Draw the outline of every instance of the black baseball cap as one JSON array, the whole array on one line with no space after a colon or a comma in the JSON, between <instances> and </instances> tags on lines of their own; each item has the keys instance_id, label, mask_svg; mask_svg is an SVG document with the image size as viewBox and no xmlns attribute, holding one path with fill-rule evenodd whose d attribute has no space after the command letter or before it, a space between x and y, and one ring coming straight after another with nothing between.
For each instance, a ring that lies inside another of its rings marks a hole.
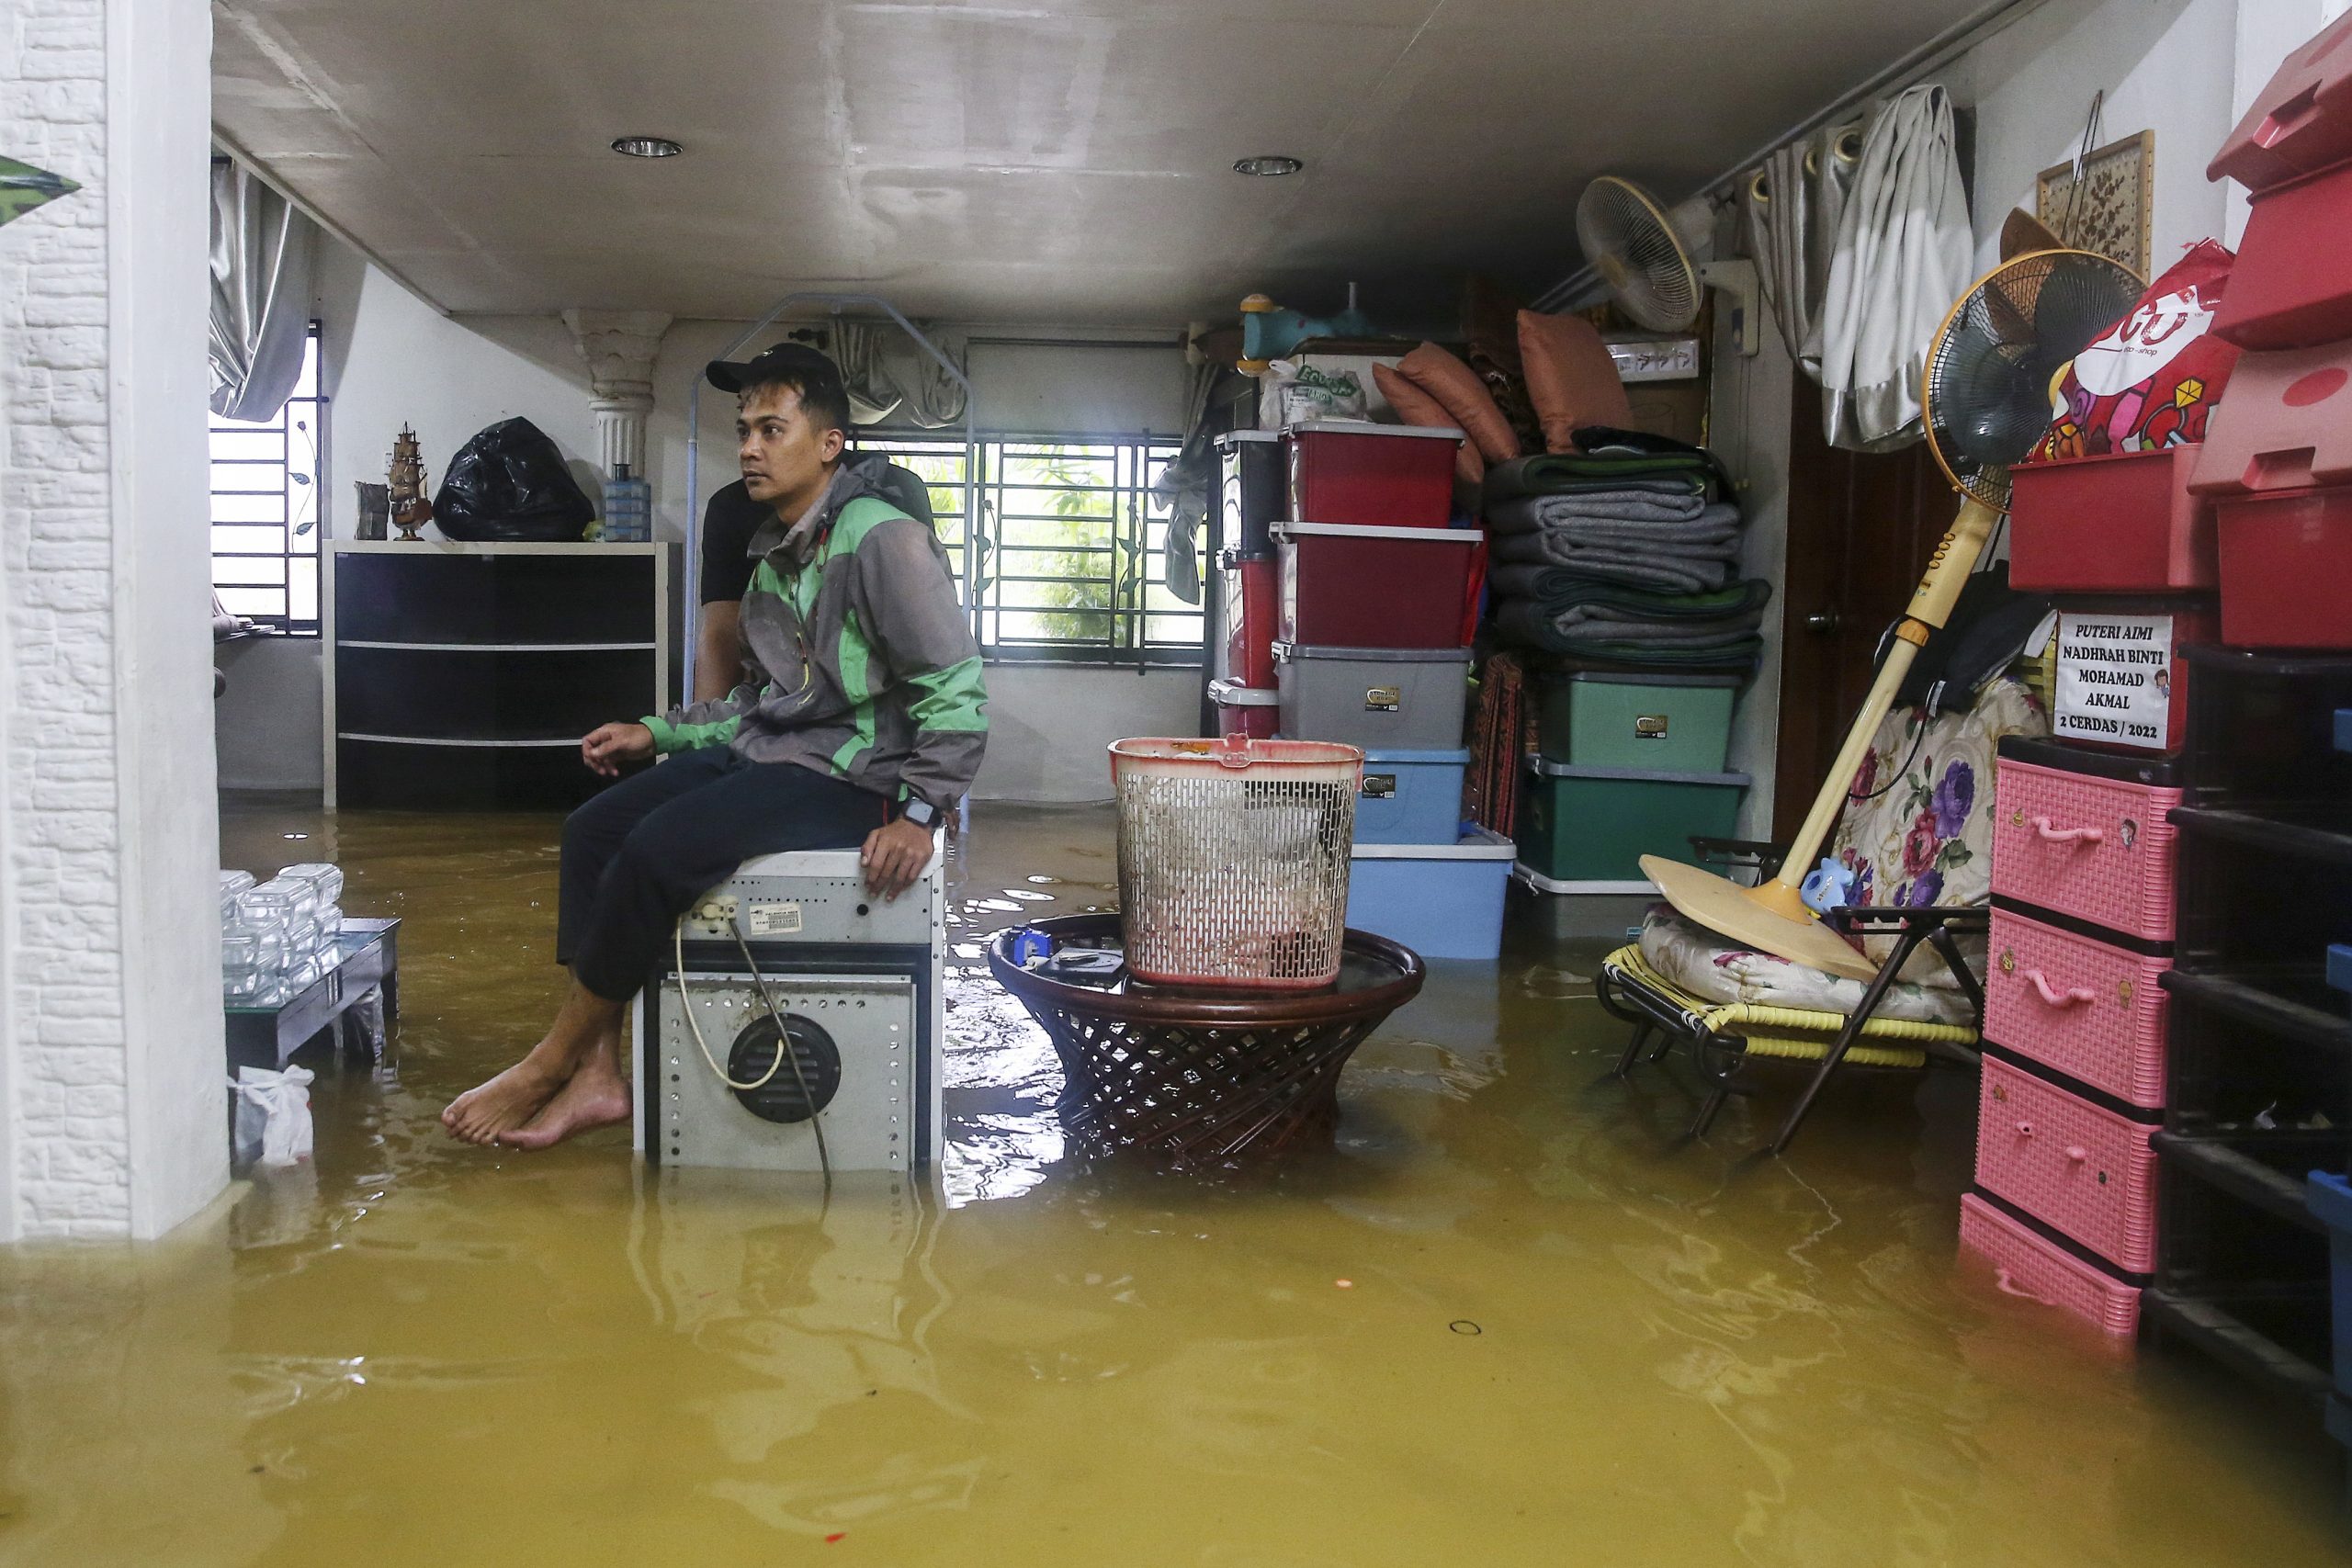
<instances>
[{"instance_id":1,"label":"black baseball cap","mask_svg":"<svg viewBox=\"0 0 2352 1568\"><path fill-rule=\"evenodd\" d=\"M709 383L721 390L740 394L745 387L785 375L802 385L805 394L817 395L828 392L844 398L842 376L835 363L821 352L800 343L784 342L768 348L746 361L714 360L707 366L706 376Z\"/></svg>"}]
</instances>

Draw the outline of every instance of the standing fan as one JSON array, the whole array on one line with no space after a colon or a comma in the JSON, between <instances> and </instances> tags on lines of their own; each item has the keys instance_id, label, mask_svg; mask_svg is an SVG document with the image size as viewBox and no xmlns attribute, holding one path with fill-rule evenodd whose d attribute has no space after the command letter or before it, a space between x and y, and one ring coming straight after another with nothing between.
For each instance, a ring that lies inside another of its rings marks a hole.
<instances>
[{"instance_id":1,"label":"standing fan","mask_svg":"<svg viewBox=\"0 0 2352 1568\"><path fill-rule=\"evenodd\" d=\"M1754 264L1744 260L1713 261L1712 207L1702 196L1667 210L1645 187L1616 175L1594 178L1579 197L1575 220L1579 246L1609 288L1619 308L1643 328L1673 334L1688 331L1698 321L1705 288L1730 293L1736 300L1735 323L1742 355L1754 355L1758 348L1758 276Z\"/></svg>"},{"instance_id":2,"label":"standing fan","mask_svg":"<svg viewBox=\"0 0 2352 1568\"><path fill-rule=\"evenodd\" d=\"M1750 889L1682 863L1644 855L1640 866L1679 913L1738 942L1823 971L1867 981L1876 967L1826 926L1798 897L1882 720L1922 643L1942 626L2010 497L2009 467L2026 457L2051 418L2052 384L2077 354L2133 306L2143 285L2123 265L2089 252L2060 250L2032 253L2005 263L1978 281L1945 319L1927 362L1924 423L1935 461L1963 499L1955 523L1937 547L1860 711L1774 878Z\"/></svg>"}]
</instances>

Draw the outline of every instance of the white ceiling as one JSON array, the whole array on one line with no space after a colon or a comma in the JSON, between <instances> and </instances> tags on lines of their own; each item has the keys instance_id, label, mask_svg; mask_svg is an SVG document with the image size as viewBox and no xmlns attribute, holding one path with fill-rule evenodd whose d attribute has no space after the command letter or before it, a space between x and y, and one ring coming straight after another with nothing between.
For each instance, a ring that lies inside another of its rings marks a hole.
<instances>
[{"instance_id":1,"label":"white ceiling","mask_svg":"<svg viewBox=\"0 0 2352 1568\"><path fill-rule=\"evenodd\" d=\"M995 5L808 0L214 0L215 119L225 139L447 310L538 313L576 306L665 310L681 317L750 318L793 288L872 290L922 316L969 321L1152 324L1224 318L1253 288L1317 310L1337 305L1335 281L1361 279L1370 311L1451 299L1464 270L1486 270L1532 292L1573 269L1573 197L1594 172L1627 171L1673 197L1973 10L1982 0L1010 0ZM1307 172L1283 180L1235 175L1232 160L1256 152L1296 154ZM607 151L623 132L674 137L685 156L647 163Z\"/></svg>"}]
</instances>

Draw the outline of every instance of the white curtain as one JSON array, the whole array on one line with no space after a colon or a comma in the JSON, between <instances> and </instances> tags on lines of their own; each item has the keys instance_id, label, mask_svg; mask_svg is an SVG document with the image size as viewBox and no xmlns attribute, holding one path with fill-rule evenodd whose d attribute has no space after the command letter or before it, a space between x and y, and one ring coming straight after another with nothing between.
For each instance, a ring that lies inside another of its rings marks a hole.
<instances>
[{"instance_id":1,"label":"white curtain","mask_svg":"<svg viewBox=\"0 0 2352 1568\"><path fill-rule=\"evenodd\" d=\"M1847 197L1859 162L1863 122L1829 126L1774 152L1748 177L1742 202L1749 254L1756 261L1763 291L1792 358L1801 361L1818 318Z\"/></svg>"},{"instance_id":2,"label":"white curtain","mask_svg":"<svg viewBox=\"0 0 2352 1568\"><path fill-rule=\"evenodd\" d=\"M1973 239L1958 162L1951 107L1943 87L1928 85L1912 87L1897 96L1871 125L1841 220L1820 314L1803 360L1823 387L1825 432L1832 446L1864 451L1892 450L1919 439L1925 360L1939 325L1972 281Z\"/></svg>"},{"instance_id":3,"label":"white curtain","mask_svg":"<svg viewBox=\"0 0 2352 1568\"><path fill-rule=\"evenodd\" d=\"M917 344L907 339L895 324L835 321L832 326L836 362L842 371L856 423L878 423L899 412L918 427L931 429L959 423L964 417L966 398L963 387Z\"/></svg>"},{"instance_id":4,"label":"white curtain","mask_svg":"<svg viewBox=\"0 0 2352 1568\"><path fill-rule=\"evenodd\" d=\"M210 407L222 417L251 421L272 419L281 409L300 379L312 301L311 273L314 226L282 196L233 162L215 161L211 178L209 359L213 381Z\"/></svg>"}]
</instances>

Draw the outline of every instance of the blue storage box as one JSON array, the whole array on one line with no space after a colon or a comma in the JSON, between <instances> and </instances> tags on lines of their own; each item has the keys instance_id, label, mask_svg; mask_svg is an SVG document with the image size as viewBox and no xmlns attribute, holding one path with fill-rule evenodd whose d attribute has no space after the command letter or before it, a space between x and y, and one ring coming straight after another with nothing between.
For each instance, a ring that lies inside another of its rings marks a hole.
<instances>
[{"instance_id":1,"label":"blue storage box","mask_svg":"<svg viewBox=\"0 0 2352 1568\"><path fill-rule=\"evenodd\" d=\"M1506 890L1515 850L1511 841L1485 829L1475 829L1453 842L1398 845L1358 843L1353 847L1346 924L1398 942L1427 959L1494 959L1498 956Z\"/></svg>"},{"instance_id":2,"label":"blue storage box","mask_svg":"<svg viewBox=\"0 0 2352 1568\"><path fill-rule=\"evenodd\" d=\"M2306 1192L2309 1210L2326 1226L2330 1242L2332 1264L2331 1293L2335 1379L2339 1395L2352 1396L2352 1184L2345 1177L2322 1170L2309 1173Z\"/></svg>"},{"instance_id":3,"label":"blue storage box","mask_svg":"<svg viewBox=\"0 0 2352 1568\"><path fill-rule=\"evenodd\" d=\"M1355 811L1354 841L1378 844L1447 843L1460 832L1463 782L1472 754L1468 750L1367 749Z\"/></svg>"}]
</instances>

